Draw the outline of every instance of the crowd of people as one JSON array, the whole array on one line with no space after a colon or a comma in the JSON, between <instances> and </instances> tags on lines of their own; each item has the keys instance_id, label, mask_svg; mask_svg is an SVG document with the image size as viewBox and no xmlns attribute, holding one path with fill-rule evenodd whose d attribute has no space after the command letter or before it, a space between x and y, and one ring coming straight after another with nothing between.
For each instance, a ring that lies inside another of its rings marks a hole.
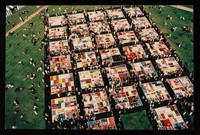
<instances>
[{"instance_id":1,"label":"crowd of people","mask_svg":"<svg viewBox=\"0 0 200 135\"><path fill-rule=\"evenodd\" d=\"M45 29L44 34L45 35L42 41L41 47L45 47L46 60L39 60L44 66L44 70L41 66L36 68L36 72L41 71L45 77L41 80L45 85L45 96L46 108L43 115L44 119L47 124L47 128L52 129L89 129L87 122L102 118L114 116L117 129L123 129L122 119L121 121L120 115L134 112L142 109L146 109L149 117L154 123L153 127L158 130L158 127L155 122L154 115L151 113L154 108L159 107L164 105L177 104L181 104L187 102L188 110L190 110L190 114L192 115L194 110L193 96L188 98L172 97L169 101L165 102L154 103L153 101L149 103L144 95L141 91L141 83L152 81L159 80L163 81L164 85L169 87L166 80L169 78L186 75L193 81L193 74L189 73L185 65L176 53L176 52L166 40L161 31L157 27L155 23L151 18L151 15L145 12L142 6L140 8L143 13L144 11L144 17L147 17L148 20L159 35L162 40L167 46L171 52L171 56L175 58L181 66L183 70L181 73L173 74L166 77L154 61L163 57L157 57L151 56L150 51L147 60L151 60L158 74L157 76L153 76L147 79L147 78L142 79L135 74L131 69L131 65L136 61L134 60L129 62L126 55L122 55L122 59L120 63L116 64L126 64L131 77L132 78L124 78L124 81L122 82L118 80L108 79L106 67L110 67L113 63L109 65L106 64L100 59L99 50L94 39L92 42L95 47L91 50L94 51L99 63L97 69L100 69L104 82L104 87L95 87L97 88L88 87L84 89L81 89L79 80L80 79L78 74L80 70L78 70L76 66L76 62L77 60L75 56L76 52L72 49L73 45L72 41L73 37L69 37L71 33L69 29L69 25L78 25L67 22L67 35L68 33L67 40L69 41L69 45L71 49L67 50L67 51L70 56L72 66L72 70L63 71L55 73L50 72L50 63L51 57L49 53L49 43L48 30L50 26L48 24L48 18L52 16L45 16L44 12L48 13L48 8L37 16L42 17ZM51 114L53 112L51 111L52 107L49 99L62 97L70 95L68 94L72 95L76 95L79 106L80 111L79 116L74 115L74 117L64 120L60 117L52 122ZM106 91L109 99L111 110L110 112L104 113L97 115L86 115L84 109L82 94L96 91ZM126 107L122 108L118 107L116 104L113 96L110 96L109 92L111 89L120 88L124 86L136 85L139 95L140 95L145 107L127 108ZM73 72L74 79L75 85L75 91L69 92L63 93L59 93L56 95L51 96L49 91L50 91L49 77L54 74L71 73L69 72ZM106 9L97 9L95 6L94 11L101 10L105 13L106 17L104 21L107 21L110 26L112 35L114 35L114 39L117 40L117 36L116 33L120 31L124 31L127 29L116 30L110 25L113 18L109 18L106 13ZM84 13L85 18L87 23L89 19L87 13L88 12L85 8L84 11L80 11L74 10L72 11L75 16L78 13ZM130 23L133 17L125 12L122 6L120 8L128 22ZM138 34L141 30L141 28L135 28L134 25L130 28L137 33L136 35L138 38ZM69 14L65 8L62 14L55 14L56 16L63 15L67 18ZM39 115L37 112L39 108L35 102L33 109L35 115ZM30 87L33 96L35 96L35 87L33 83ZM28 78L33 79L36 77L35 73L27 75ZM97 35L100 35L100 33L92 33L91 35L92 40ZM82 70L89 70L94 68L91 63L91 68L89 67L81 69ZM7 88L11 88L15 85L11 83L7 84ZM144 50L148 52L146 45L140 41L143 46ZM34 60L31 57L30 62L35 68ZM14 105L18 106L20 102L14 101ZM186 124L188 124L188 117L185 115L183 117L187 119ZM15 122L12 127L13 129L17 127ZM25 41L27 36L25 33L23 36ZM38 102L39 100L36 96L34 101ZM108 8L111 10L115 10L112 6ZM19 64L23 65L23 61L19 61ZM180 114L186 114L185 113L184 109ZM173 19L170 15L166 18ZM120 52L123 52L121 47L119 47ZM35 38L36 36L35 34L31 35ZM40 87L40 81L37 86ZM85 23L82 19L81 23ZM147 41L145 42L149 43L152 41ZM27 49L24 53L28 53ZM38 42L33 42L34 45ZM176 27L172 29L175 31ZM115 47L120 45L116 44ZM130 7L136 7L131 5ZM184 27L185 30L188 27ZM136 60L139 62L142 60ZM114 46L110 46L113 48Z\"/></svg>"},{"instance_id":2,"label":"crowd of people","mask_svg":"<svg viewBox=\"0 0 200 135\"><path fill-rule=\"evenodd\" d=\"M158 72L158 76L154 76L153 78L148 79L144 78L144 80L142 80L135 75L134 72L130 72L133 79L128 79L123 82L125 83L121 83L120 81L110 79L109 81L106 76L107 72L104 67L109 67L113 64L109 65L105 65L101 60L98 54L99 49L98 48L95 44L95 40L91 40L94 42L94 44L95 48L91 50L95 51L97 56L98 62L100 62L99 67L105 81L105 88L95 88L89 87L83 90L81 90L79 85L75 86L76 87L76 91L72 93L72 95L76 93L78 101L79 101L79 107L83 112L81 113L79 118L75 118L75 121L72 119L65 121L58 119L58 121L51 123L49 119L48 123L52 129L57 129L55 128L62 129L88 129L87 121L101 118L103 114L97 115L85 115L83 108L84 108L81 95L85 92L92 92L99 91L103 90L108 91L113 88L118 87L120 87L133 84L138 84L137 90L140 91L140 84L145 81L158 80L162 80L165 84L166 82L166 78L160 69L156 66L155 67ZM115 120L118 129L122 129L122 124L120 119L120 115L129 112L134 112L132 108L131 109L125 108L122 109L117 107L116 105L113 97L110 97L110 99L111 107L112 111L106 115L106 117L113 116L113 114L116 114ZM155 23L151 20L149 20L150 16L151 15L145 12L144 13L144 14L152 25L153 27L159 35L160 39L165 42L172 54L181 65L183 69L184 75L188 75L188 72L183 63L177 55L175 50L167 43L162 33L157 27ZM76 52L72 50L68 50L69 54L73 57L71 57L72 62L71 60L72 65L74 65L74 73L75 83L76 81L78 85L79 83L79 78L78 74L79 70L78 71L75 65L76 65L76 59L74 59L75 54ZM146 105L149 106L147 110L151 110L148 112L151 112L152 108L156 106L157 107L160 105L165 105L166 103L159 102L159 104L152 102L149 105L144 95L142 98L144 100ZM127 66L130 71L130 67L131 63L127 60L127 57L122 55L122 62L128 65L129 66ZM167 105L169 105L173 103L177 100L176 97L170 99L167 103ZM154 60L162 58L161 56L156 57L149 55L148 59L152 59ZM111 25L111 30L113 35L114 35L119 31L114 30L112 26ZM132 26L134 31L136 31L136 35L141 29L139 28L134 28L134 26ZM182 75L183 74L178 72L177 74L169 76L170 77L174 77ZM84 15L86 16L86 20L89 20L86 9L85 11L84 9ZM93 36L90 37L93 39L95 36L96 35L101 33L92 33ZM130 16L126 16L128 20L130 23L132 18L128 18ZM92 68L82 68L83 71L87 69L88 70ZM64 95L60 93L58 97L63 97ZM108 17L107 18L109 22L113 20ZM66 16L68 16L67 12L62 14ZM69 42L70 48L73 44ZM172 19L172 16L168 16L169 19ZM74 15L79 12L73 12ZM79 120L83 120L81 124ZM148 50L144 45L145 50ZM50 73L49 72L48 76L52 74ZM123 12L123 7L121 7L121 8ZM46 25L49 22L45 22ZM71 23L68 25L72 25L72 21ZM46 35L46 38L48 38L48 35ZM66 96L70 96L67 93ZM49 110L49 111L51 115L51 110ZM69 36L70 37L69 41L71 40L71 37ZM114 36L116 41L116 36ZM71 121L69 120L73 121L75 122L69 122ZM70 30L67 32L70 33ZM153 62L154 63L153 65L157 65ZM47 54L48 56L48 52L47 50ZM47 32L44 33L48 33L48 30ZM81 22L84 23L84 21ZM192 79L191 76L190 79ZM101 10L103 9L98 9ZM174 30L176 29L175 27ZM150 117L151 119L151 114Z\"/></svg>"}]
</instances>

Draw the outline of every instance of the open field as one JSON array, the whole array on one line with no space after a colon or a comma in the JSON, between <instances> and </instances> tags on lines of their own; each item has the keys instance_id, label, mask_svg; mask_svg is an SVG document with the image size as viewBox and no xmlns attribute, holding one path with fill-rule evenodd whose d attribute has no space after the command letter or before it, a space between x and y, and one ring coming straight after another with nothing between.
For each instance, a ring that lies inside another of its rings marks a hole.
<instances>
[{"instance_id":1,"label":"open field","mask_svg":"<svg viewBox=\"0 0 200 135\"><path fill-rule=\"evenodd\" d=\"M149 5L144 8L146 12L151 12L152 18L153 20L161 31L165 34L165 36L169 42L177 52L177 53L183 61L187 63L186 65L191 73L192 72L194 71L194 57L193 52L194 48L193 41L193 32L188 34L184 34L181 27L188 26L192 28L193 30L193 13L178 9L175 8L170 6L166 6L162 8L162 12L160 15L158 12L158 6L153 6ZM171 15L173 19L172 20L168 20L166 16ZM170 31L172 30L170 29L174 27L177 27L177 30L174 32ZM182 45L180 48L175 44L177 43L181 43ZM182 20L178 18L181 16L185 17L185 20ZM171 37L166 37L167 34L171 34ZM165 20L167 23L167 25L164 25ZM176 38L177 36L177 40Z\"/></svg>"},{"instance_id":2,"label":"open field","mask_svg":"<svg viewBox=\"0 0 200 135\"><path fill-rule=\"evenodd\" d=\"M121 117L122 121L124 125L124 129L127 130L153 130L153 129L150 123L146 114L146 112L144 109L143 111L129 114L123 115Z\"/></svg>"},{"instance_id":3,"label":"open field","mask_svg":"<svg viewBox=\"0 0 200 135\"><path fill-rule=\"evenodd\" d=\"M28 29L26 31L22 31L22 27L15 31L18 35L17 38L14 34L11 38L9 35L6 39L6 83L12 83L16 86L12 89L8 89L5 93L6 94L5 103L6 108L5 109L5 123L6 128L10 128L13 122L17 122L17 127L21 129L26 129L30 128L37 129L44 129L45 127L44 121L42 117L42 114L44 110L44 86L41 80L43 76L42 72L36 72L36 68L37 67L42 66L39 59L44 59L44 47L42 51L38 51L38 47L40 47L41 41L43 37L43 22L36 17L28 21L30 22L34 22L33 31L30 27L28 22L23 27L25 27ZM34 97L31 93L29 86L32 84L36 85L35 86L36 91L35 95L39 98L38 107L39 107L38 112L38 116L35 115L32 108L34 104ZM33 43L30 43L31 35L33 33L37 34L38 31L42 33L37 37L40 39L36 45L33 45ZM13 102L15 98L19 98L19 112L15 115L13 114L14 110ZM20 118L21 112L25 114L24 118L32 124L24 124ZM33 80L27 79L27 74L31 73L35 73L37 77ZM15 87L25 87L25 91L20 91L20 93L15 93ZM28 63L31 57L36 61L36 67L34 67ZM23 41L22 33L27 33L28 35L27 39ZM25 65L22 66L18 63L21 59ZM27 54L23 54L23 52L26 48L28 50ZM41 82L41 86L39 89L37 86L38 82ZM16 46L18 42L21 42L20 46ZM7 48L9 44L11 44L11 48ZM14 55L17 58L13 58Z\"/></svg>"},{"instance_id":4,"label":"open field","mask_svg":"<svg viewBox=\"0 0 200 135\"><path fill-rule=\"evenodd\" d=\"M193 5L182 5L189 8L193 8Z\"/></svg>"}]
</instances>

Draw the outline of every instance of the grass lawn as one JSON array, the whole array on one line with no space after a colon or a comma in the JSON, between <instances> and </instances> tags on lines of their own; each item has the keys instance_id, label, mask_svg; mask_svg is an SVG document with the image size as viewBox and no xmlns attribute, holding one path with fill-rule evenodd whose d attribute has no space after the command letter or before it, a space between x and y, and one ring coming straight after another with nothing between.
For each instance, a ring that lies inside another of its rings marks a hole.
<instances>
[{"instance_id":1,"label":"grass lawn","mask_svg":"<svg viewBox=\"0 0 200 135\"><path fill-rule=\"evenodd\" d=\"M9 89L5 92L5 127L10 128L14 121L17 123L17 129L45 129L45 123L42 116L44 109L44 85L41 80L43 76L42 72L36 72L36 68L43 65L40 62L41 59L44 59L44 47L42 51L38 51L38 46L40 48L41 40L44 36L43 34L44 28L42 20L39 20L38 17L35 17L30 20L30 22L34 22L33 32L27 22L20 28L14 32L19 34L17 38L15 34L11 37L6 37L6 83L14 83L15 88ZM32 84L36 85L35 86L36 91L35 95L39 98L38 107L39 107L38 111L38 115L35 115L32 109L35 101L34 97L31 93L31 91L28 87ZM35 46L30 42L31 36L31 32L36 34L40 31L42 33L38 36L35 36L40 39ZM19 112L15 115L13 114L14 110L13 102L17 96L19 100ZM31 73L35 73L37 77L35 79L31 80L27 78L27 74ZM25 87L25 90L16 94L14 90L18 87ZM36 67L29 64L29 60L32 56L36 63ZM26 40L23 40L22 33L28 33L28 36ZM18 65L18 61L22 60L25 64L24 66ZM28 121L32 124L27 124L23 123L23 119ZM24 118L20 119L21 112L25 114ZM38 82L41 82L41 86L39 89L37 86ZM21 53L26 49L28 50L27 54ZM22 27L29 28L25 31L22 31ZM18 47L16 42L21 42L21 45ZM12 44L11 48L7 48L9 44ZM12 56L16 56L15 60Z\"/></svg>"},{"instance_id":2,"label":"grass lawn","mask_svg":"<svg viewBox=\"0 0 200 135\"><path fill-rule=\"evenodd\" d=\"M146 112L144 109L143 111L129 114L123 115L121 115L122 122L124 126L124 129L127 130L153 130L153 129L146 114Z\"/></svg>"},{"instance_id":3,"label":"grass lawn","mask_svg":"<svg viewBox=\"0 0 200 135\"><path fill-rule=\"evenodd\" d=\"M185 105L184 104L184 109L186 112L186 116L187 114L191 122L190 127L191 125L191 129L194 129L194 115L189 115L189 112L187 110Z\"/></svg>"},{"instance_id":4,"label":"grass lawn","mask_svg":"<svg viewBox=\"0 0 200 135\"><path fill-rule=\"evenodd\" d=\"M188 115L191 121L192 128L190 129L194 129L194 115Z\"/></svg>"},{"instance_id":5,"label":"grass lawn","mask_svg":"<svg viewBox=\"0 0 200 135\"><path fill-rule=\"evenodd\" d=\"M42 7L37 8L36 6L26 6L24 7L19 10L14 12L13 15L11 15L6 18L7 19L5 20L10 22L10 24L6 26L6 32L13 28L12 25L13 21L15 24L16 25L22 21L19 19L19 13L24 10L28 10L30 12L28 14L22 15L20 16L24 19L26 15L27 17L34 13L35 12L40 8Z\"/></svg>"},{"instance_id":6,"label":"grass lawn","mask_svg":"<svg viewBox=\"0 0 200 135\"><path fill-rule=\"evenodd\" d=\"M152 6L151 5L146 5L144 8L146 12L151 12L152 18L153 20L161 31L165 34L171 34L171 38L170 36L169 38L165 36L170 43L174 49L176 49L178 55L181 57L182 61L186 62L188 64L187 66L190 72L194 71L194 57L193 52L194 48L193 43L191 40L193 40L193 32L188 34L183 34L182 36L179 34L183 33L181 27L186 26L188 26L192 28L193 30L193 22L190 20L193 20L193 13L175 8L167 5L165 5L163 9L162 7L162 12L160 15L158 12L158 6L153 6L154 7L152 8L148 8ZM171 32L170 28L175 27L175 26L178 27L176 31L175 32ZM172 20L168 20L166 19L168 15L171 15L173 19ZM181 16L182 16L186 17L184 21L178 18ZM182 45L180 48L175 44L177 43L181 43ZM167 23L167 25L164 25L164 21L168 22ZM177 37L177 39L174 39L174 37ZM176 15L175 13L176 11Z\"/></svg>"},{"instance_id":7,"label":"grass lawn","mask_svg":"<svg viewBox=\"0 0 200 135\"><path fill-rule=\"evenodd\" d=\"M180 5L183 6L190 8L193 8L193 5Z\"/></svg>"}]
</instances>

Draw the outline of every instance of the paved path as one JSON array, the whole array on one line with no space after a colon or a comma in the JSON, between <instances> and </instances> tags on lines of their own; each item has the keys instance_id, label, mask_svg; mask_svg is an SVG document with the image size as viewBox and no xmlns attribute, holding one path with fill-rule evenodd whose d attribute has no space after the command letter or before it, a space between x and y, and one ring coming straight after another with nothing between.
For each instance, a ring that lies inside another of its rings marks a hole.
<instances>
[{"instance_id":1,"label":"paved path","mask_svg":"<svg viewBox=\"0 0 200 135\"><path fill-rule=\"evenodd\" d=\"M27 19L23 22L21 22L14 27L10 30L7 32L6 33L6 38L8 36L9 32L13 32L14 31L30 20L34 17L40 12L44 9L48 7L46 4L45 6L44 6L28 17L28 19Z\"/></svg>"},{"instance_id":2,"label":"paved path","mask_svg":"<svg viewBox=\"0 0 200 135\"><path fill-rule=\"evenodd\" d=\"M186 6L176 5L170 5L173 7L187 11L192 12L193 12L193 9L192 8L184 7Z\"/></svg>"}]
</instances>

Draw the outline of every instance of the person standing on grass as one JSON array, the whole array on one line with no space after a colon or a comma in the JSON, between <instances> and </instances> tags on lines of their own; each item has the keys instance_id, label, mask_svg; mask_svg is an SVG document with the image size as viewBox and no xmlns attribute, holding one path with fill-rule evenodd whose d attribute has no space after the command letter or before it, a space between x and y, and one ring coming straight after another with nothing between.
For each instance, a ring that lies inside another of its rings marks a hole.
<instances>
[{"instance_id":1,"label":"person standing on grass","mask_svg":"<svg viewBox=\"0 0 200 135\"><path fill-rule=\"evenodd\" d=\"M16 114L20 111L19 110L18 111L15 107L14 114Z\"/></svg>"},{"instance_id":2,"label":"person standing on grass","mask_svg":"<svg viewBox=\"0 0 200 135\"><path fill-rule=\"evenodd\" d=\"M12 24L12 27L16 26L15 25L14 21Z\"/></svg>"},{"instance_id":3,"label":"person standing on grass","mask_svg":"<svg viewBox=\"0 0 200 135\"><path fill-rule=\"evenodd\" d=\"M24 19L21 17L19 17L22 22L24 22Z\"/></svg>"},{"instance_id":4,"label":"person standing on grass","mask_svg":"<svg viewBox=\"0 0 200 135\"><path fill-rule=\"evenodd\" d=\"M23 39L24 41L27 37L26 34L23 34Z\"/></svg>"},{"instance_id":5,"label":"person standing on grass","mask_svg":"<svg viewBox=\"0 0 200 135\"><path fill-rule=\"evenodd\" d=\"M24 113L23 113L20 115L20 119L24 117Z\"/></svg>"},{"instance_id":6,"label":"person standing on grass","mask_svg":"<svg viewBox=\"0 0 200 135\"><path fill-rule=\"evenodd\" d=\"M34 112L37 116L38 115L37 111L37 107L35 110L34 108Z\"/></svg>"},{"instance_id":7,"label":"person standing on grass","mask_svg":"<svg viewBox=\"0 0 200 135\"><path fill-rule=\"evenodd\" d=\"M44 116L44 117L48 117L48 115L45 111Z\"/></svg>"},{"instance_id":8,"label":"person standing on grass","mask_svg":"<svg viewBox=\"0 0 200 135\"><path fill-rule=\"evenodd\" d=\"M35 89L33 87L31 90L33 96L35 96Z\"/></svg>"},{"instance_id":9,"label":"person standing on grass","mask_svg":"<svg viewBox=\"0 0 200 135\"><path fill-rule=\"evenodd\" d=\"M34 61L32 65L33 65L34 68L35 66L35 62Z\"/></svg>"},{"instance_id":10,"label":"person standing on grass","mask_svg":"<svg viewBox=\"0 0 200 135\"><path fill-rule=\"evenodd\" d=\"M17 125L15 121L11 127L12 129L16 129L17 127Z\"/></svg>"},{"instance_id":11,"label":"person standing on grass","mask_svg":"<svg viewBox=\"0 0 200 135\"><path fill-rule=\"evenodd\" d=\"M34 104L34 107L32 108L38 108L38 106L35 102Z\"/></svg>"},{"instance_id":12,"label":"person standing on grass","mask_svg":"<svg viewBox=\"0 0 200 135\"><path fill-rule=\"evenodd\" d=\"M27 50L26 48L23 52L23 54L27 54Z\"/></svg>"},{"instance_id":13,"label":"person standing on grass","mask_svg":"<svg viewBox=\"0 0 200 135\"><path fill-rule=\"evenodd\" d=\"M49 111L51 109L51 105L48 105Z\"/></svg>"},{"instance_id":14,"label":"person standing on grass","mask_svg":"<svg viewBox=\"0 0 200 135\"><path fill-rule=\"evenodd\" d=\"M18 63L23 66L24 64L24 62L23 61L19 61Z\"/></svg>"},{"instance_id":15,"label":"person standing on grass","mask_svg":"<svg viewBox=\"0 0 200 135\"><path fill-rule=\"evenodd\" d=\"M13 103L16 109L17 107L18 109L19 105L16 100L13 102Z\"/></svg>"},{"instance_id":16,"label":"person standing on grass","mask_svg":"<svg viewBox=\"0 0 200 135\"><path fill-rule=\"evenodd\" d=\"M181 43L178 43L178 47L180 48L181 47Z\"/></svg>"},{"instance_id":17,"label":"person standing on grass","mask_svg":"<svg viewBox=\"0 0 200 135\"><path fill-rule=\"evenodd\" d=\"M30 26L32 27L33 26L33 22L29 23Z\"/></svg>"},{"instance_id":18,"label":"person standing on grass","mask_svg":"<svg viewBox=\"0 0 200 135\"><path fill-rule=\"evenodd\" d=\"M35 97L35 100L36 102L40 100L39 99L36 95Z\"/></svg>"},{"instance_id":19,"label":"person standing on grass","mask_svg":"<svg viewBox=\"0 0 200 135\"><path fill-rule=\"evenodd\" d=\"M35 102L33 109L35 114L38 115L37 111L38 107L38 106Z\"/></svg>"},{"instance_id":20,"label":"person standing on grass","mask_svg":"<svg viewBox=\"0 0 200 135\"><path fill-rule=\"evenodd\" d=\"M33 58L30 58L29 62L31 63L29 64L33 64L34 61Z\"/></svg>"}]
</instances>

